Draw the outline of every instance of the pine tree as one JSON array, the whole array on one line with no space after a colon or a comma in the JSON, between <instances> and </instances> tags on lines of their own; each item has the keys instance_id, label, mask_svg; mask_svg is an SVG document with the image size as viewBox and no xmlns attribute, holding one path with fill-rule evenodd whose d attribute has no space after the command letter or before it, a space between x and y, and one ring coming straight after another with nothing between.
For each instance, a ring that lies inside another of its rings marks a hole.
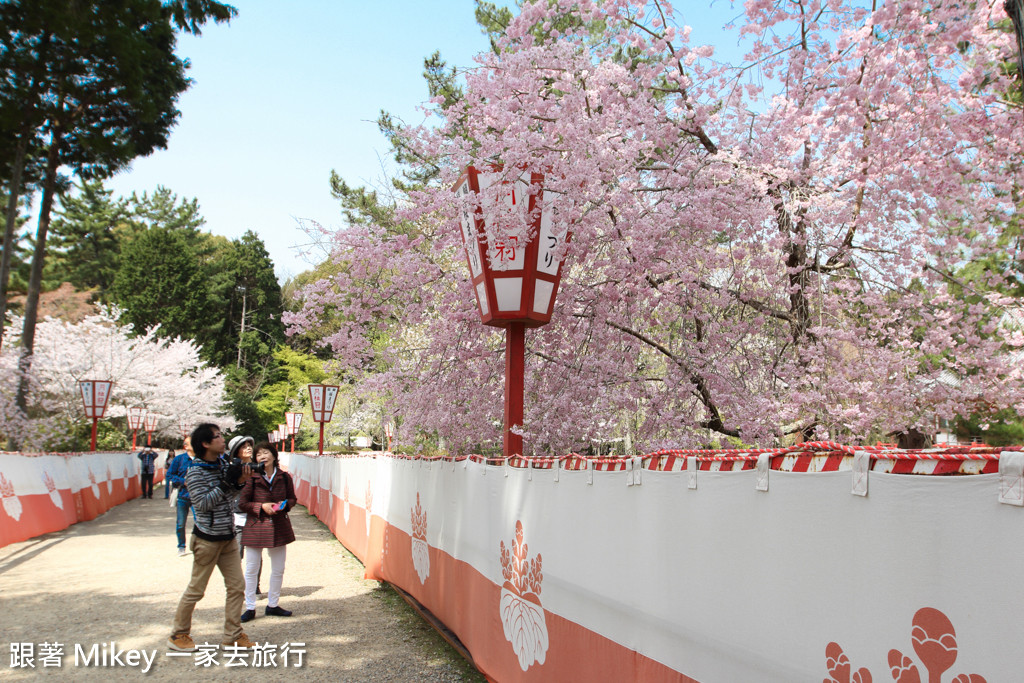
<instances>
[{"instance_id":1,"label":"pine tree","mask_svg":"<svg viewBox=\"0 0 1024 683\"><path fill-rule=\"evenodd\" d=\"M231 243L231 249L221 263L220 271L227 276L221 294L228 302L221 326L206 345L211 359L223 366L234 364L240 367L254 369L266 365L275 348L285 340L281 317L283 306L280 286L274 273L273 264L262 240L251 230Z\"/></svg>"},{"instance_id":2,"label":"pine tree","mask_svg":"<svg viewBox=\"0 0 1024 683\"><path fill-rule=\"evenodd\" d=\"M131 237L127 203L120 199L112 199L112 191L104 189L102 181L83 181L76 196L63 196L56 220L52 224L48 247L52 255L48 265L47 280L68 281L78 290L97 289L101 299L106 298L116 276L120 261L121 242Z\"/></svg>"},{"instance_id":3,"label":"pine tree","mask_svg":"<svg viewBox=\"0 0 1024 683\"><path fill-rule=\"evenodd\" d=\"M122 248L120 265L111 289L112 299L126 309L125 319L139 331L160 323L160 336L197 339L199 330L208 322L208 286L184 235L177 231L161 227L155 227L141 232Z\"/></svg>"},{"instance_id":4,"label":"pine tree","mask_svg":"<svg viewBox=\"0 0 1024 683\"><path fill-rule=\"evenodd\" d=\"M105 177L135 159L165 146L170 130L179 116L175 101L190 83L185 75L186 63L175 55L176 26L194 32L208 18L234 14L234 9L212 1L177 1L164 5L158 0L127 0L115 3L80 3L69 0L11 0L0 4L0 68L0 109L10 113L0 118L3 136L15 151L8 158L8 192L16 197L23 193L23 173L29 153L44 159L38 224L21 340L24 351L20 364L23 377L27 379L33 347L51 214L60 185L60 170L67 169L82 178ZM28 387L24 378L18 391L18 404L23 410ZM7 234L11 233L9 210Z\"/></svg>"}]
</instances>

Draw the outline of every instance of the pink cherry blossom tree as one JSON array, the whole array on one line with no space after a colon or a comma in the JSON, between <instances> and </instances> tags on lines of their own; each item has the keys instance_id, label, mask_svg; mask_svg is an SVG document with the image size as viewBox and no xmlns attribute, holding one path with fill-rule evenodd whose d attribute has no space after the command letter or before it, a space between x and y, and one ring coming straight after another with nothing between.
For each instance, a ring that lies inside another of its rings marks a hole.
<instances>
[{"instance_id":1,"label":"pink cherry blossom tree","mask_svg":"<svg viewBox=\"0 0 1024 683\"><path fill-rule=\"evenodd\" d=\"M403 159L434 181L407 194L393 224L354 224L333 235L338 273L311 285L302 294L303 308L287 320L293 332L323 329L328 319L344 323L323 338L344 367L362 373L366 391L388 396L407 430L433 430L461 449L499 438L503 336L479 322L462 252L458 213L462 208L450 189L465 165L501 164L510 180L526 169L544 172L560 222L573 234L552 324L528 334L526 439L537 452L574 450L614 426L643 449L705 444L727 437L766 446L795 433L853 441L916 427L927 432L935 419L1024 406L1024 377L1010 356L1024 341L1019 331L998 324L1016 302L998 293L995 273L968 281L961 276L966 265L996 255L1003 232L1019 224L1023 179L1020 116L1002 96L1010 85L997 66L1013 54L1012 36L992 28L1003 11L996 0L973 3L911 0L895 3L749 0L732 30L747 54L735 64L718 59L667 2L631 0L528 0L465 80L462 98L433 100L428 125L403 130ZM496 229L526 239L534 236L512 219Z\"/></svg>"},{"instance_id":2,"label":"pink cherry blossom tree","mask_svg":"<svg viewBox=\"0 0 1024 683\"><path fill-rule=\"evenodd\" d=\"M5 343L0 360L0 414L5 425L3 435L16 440L23 450L42 450L62 447L71 425L85 421L78 381L84 379L108 379L114 382L106 416L110 418L124 417L129 406L142 406L158 416L157 433L180 437L178 425L181 418L189 422L214 421L226 429L234 425L234 419L225 413L223 402L224 381L218 369L207 366L199 357L199 348L190 340L160 338L156 326L136 336L131 327L120 324L120 310L111 307L74 324L48 317L38 324L30 381L30 408L27 416L18 411L15 400L18 346ZM20 329L16 320L9 330Z\"/></svg>"}]
</instances>

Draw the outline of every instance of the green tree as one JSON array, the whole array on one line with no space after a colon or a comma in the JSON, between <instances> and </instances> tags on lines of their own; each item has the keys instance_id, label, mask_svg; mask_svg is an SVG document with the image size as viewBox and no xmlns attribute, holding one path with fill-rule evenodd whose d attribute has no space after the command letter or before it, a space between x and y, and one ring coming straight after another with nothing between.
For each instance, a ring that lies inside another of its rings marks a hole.
<instances>
[{"instance_id":1,"label":"green tree","mask_svg":"<svg viewBox=\"0 0 1024 683\"><path fill-rule=\"evenodd\" d=\"M260 397L255 403L262 427L261 434L271 431L280 423L284 422L286 411L300 409L305 403L307 385L311 383L323 383L328 377L322 360L294 350L286 346L281 346L275 350L273 356L276 366L270 376L270 380L260 393Z\"/></svg>"},{"instance_id":2,"label":"green tree","mask_svg":"<svg viewBox=\"0 0 1024 683\"><path fill-rule=\"evenodd\" d=\"M6 302L7 291L26 291L27 287L31 253L31 241L27 232L21 229L28 220L30 216L21 212L28 208L23 200L20 204L13 230L9 237L5 234L0 246L3 251L3 260L6 265L7 274L5 279L3 292L0 296ZM7 206L7 196L0 191L0 205ZM11 244L8 250L8 238Z\"/></svg>"},{"instance_id":3,"label":"green tree","mask_svg":"<svg viewBox=\"0 0 1024 683\"><path fill-rule=\"evenodd\" d=\"M218 329L207 345L211 360L221 366L232 364L256 372L268 362L275 348L284 342L284 331L281 316L283 309L281 287L274 272L273 263L262 240L251 230L233 242L217 264L217 271L224 276L219 283L219 296L227 302L221 310L226 312Z\"/></svg>"},{"instance_id":4,"label":"green tree","mask_svg":"<svg viewBox=\"0 0 1024 683\"><path fill-rule=\"evenodd\" d=\"M82 178L105 177L137 157L166 146L169 131L177 119L176 100L190 83L185 76L186 63L174 54L177 1L165 7L157 0L127 0L98 4L61 0L13 0L0 4L2 55L22 48L27 36L34 36L39 47L28 59L4 59L5 78L0 79L0 105L18 106L19 115L0 120L18 150L8 165L13 180L7 184L11 195L21 195L21 176L28 147L45 134L45 144L39 155L46 160L42 176L40 210L21 340L24 350L20 365L26 379L32 351L51 212L59 183L59 169L66 168ZM182 12L201 24L211 3L185 2ZM16 67L32 63L28 86ZM22 380L18 393L18 405L24 408L27 379Z\"/></svg>"},{"instance_id":5,"label":"green tree","mask_svg":"<svg viewBox=\"0 0 1024 683\"><path fill-rule=\"evenodd\" d=\"M0 4L0 70L6 76L0 83L0 171L5 191L4 245L13 245L22 241L16 237L20 206L25 200L23 188L36 186L42 175L42 160L38 152L43 143L42 110L37 106L46 81L47 65L53 56L53 30L45 27L61 9L57 3L40 2L35 7L36 11L13 17L14 4ZM0 339L6 323L7 299L15 249L6 247L0 260Z\"/></svg>"},{"instance_id":6,"label":"green tree","mask_svg":"<svg viewBox=\"0 0 1024 683\"><path fill-rule=\"evenodd\" d=\"M200 230L205 223L197 199L180 198L170 189L164 186L158 186L152 194L145 192L140 196L134 193L128 200L133 222L141 227L148 228L158 227L173 230L182 231L191 243L199 239Z\"/></svg>"},{"instance_id":7,"label":"green tree","mask_svg":"<svg viewBox=\"0 0 1024 683\"><path fill-rule=\"evenodd\" d=\"M19 406L24 409L46 250L47 234L59 179L59 170L66 167L82 177L101 177L117 170L135 157L163 146L178 113L174 105L179 94L187 87L184 62L174 55L175 34L162 16L160 5L146 0L90 6L56 0L36 0L4 3L1 23L52 34L53 56L45 65L43 86L26 117L34 140L40 128L49 133L42 155L45 159L39 215L21 341L24 350L19 366L23 374L17 397ZM10 186L11 194L20 194L20 187ZM26 122L17 127L23 133Z\"/></svg>"},{"instance_id":8,"label":"green tree","mask_svg":"<svg viewBox=\"0 0 1024 683\"><path fill-rule=\"evenodd\" d=\"M955 423L955 430L958 438L963 441L968 441L972 438L980 436L985 443L994 446L1001 446L1018 445L1024 442L1024 424L1013 410L1002 410L994 414L980 415L975 415L965 418L958 418Z\"/></svg>"},{"instance_id":9,"label":"green tree","mask_svg":"<svg viewBox=\"0 0 1024 683\"><path fill-rule=\"evenodd\" d=\"M140 330L160 323L162 335L196 339L199 331L208 321L208 292L206 280L184 236L178 231L160 227L154 227L143 231L122 247L121 262L111 289L112 300L125 308L125 320Z\"/></svg>"},{"instance_id":10,"label":"green tree","mask_svg":"<svg viewBox=\"0 0 1024 683\"><path fill-rule=\"evenodd\" d=\"M123 236L121 247L124 252L127 242L140 235L154 231L174 234L175 243L182 253L177 257L183 264L187 262L190 275L203 283L202 290L181 305L188 310L172 314L170 318L192 320L191 326L165 325L162 330L165 334L186 336L204 347L204 356L209 362L214 360L205 353L210 350L205 347L221 332L221 311L226 310L227 300L222 294L231 275L225 273L225 262L232 246L226 238L209 234L200 229L206 224L197 200L181 197L165 186L158 186L152 193L132 194L127 203L130 212L129 225ZM159 286L145 279L145 270L137 271L131 267L126 267L122 277L122 283L112 296L112 300L152 324L159 321L146 311L133 312L132 308L142 300L161 297L139 296L140 292ZM132 285L130 278L142 275L142 279ZM173 299L168 305L175 306Z\"/></svg>"},{"instance_id":11,"label":"green tree","mask_svg":"<svg viewBox=\"0 0 1024 683\"><path fill-rule=\"evenodd\" d=\"M225 394L232 413L238 423L232 433L252 436L258 441L262 440L268 431L261 418L256 405L256 397L263 384L254 384L255 388L250 387L251 377L246 370L229 365L225 370Z\"/></svg>"},{"instance_id":12,"label":"green tree","mask_svg":"<svg viewBox=\"0 0 1024 683\"><path fill-rule=\"evenodd\" d=\"M76 196L62 196L60 209L52 225L48 248L52 255L47 268L47 280L68 281L78 290L97 289L101 298L105 299L119 268L121 244L130 238L127 201L112 198L112 191L104 189L102 181L83 181Z\"/></svg>"},{"instance_id":13,"label":"green tree","mask_svg":"<svg viewBox=\"0 0 1024 683\"><path fill-rule=\"evenodd\" d=\"M37 255L40 262L34 290L29 292L27 343L31 347L53 193L67 185L56 170L65 166L87 175L101 175L164 144L165 133L177 116L172 103L187 85L183 62L173 58L174 29L198 35L206 20L227 21L237 13L233 7L213 0L155 0L98 4L64 0L8 0L0 4L0 156L0 182L7 194L3 243L14 244L19 202L37 189L43 189ZM0 260L0 326L4 325L13 249L5 249Z\"/></svg>"},{"instance_id":14,"label":"green tree","mask_svg":"<svg viewBox=\"0 0 1024 683\"><path fill-rule=\"evenodd\" d=\"M281 421L279 417L271 423L265 421L265 412L259 409L258 402L264 399L268 379L278 375L280 363L274 352L284 341L281 288L274 274L272 262L262 240L253 231L247 231L241 238L231 242L219 261L217 285L220 289L211 295L211 300L227 302L218 306L220 326L204 347L204 352L227 372L226 392L239 424L239 433L251 434L261 438Z\"/></svg>"}]
</instances>

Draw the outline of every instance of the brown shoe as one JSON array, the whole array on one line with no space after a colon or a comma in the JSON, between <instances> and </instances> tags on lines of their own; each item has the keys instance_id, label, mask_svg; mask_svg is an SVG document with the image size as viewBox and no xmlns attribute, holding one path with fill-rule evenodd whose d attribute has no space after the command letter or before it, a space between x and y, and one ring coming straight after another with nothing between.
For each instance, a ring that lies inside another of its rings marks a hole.
<instances>
[{"instance_id":1,"label":"brown shoe","mask_svg":"<svg viewBox=\"0 0 1024 683\"><path fill-rule=\"evenodd\" d=\"M253 643L243 631L233 642L226 642L222 644L222 647L234 646L240 648L251 648L256 647L256 643Z\"/></svg>"},{"instance_id":2,"label":"brown shoe","mask_svg":"<svg viewBox=\"0 0 1024 683\"><path fill-rule=\"evenodd\" d=\"M168 647L173 650L184 652L191 652L196 650L196 646L189 634L177 634L170 637L168 644Z\"/></svg>"}]
</instances>

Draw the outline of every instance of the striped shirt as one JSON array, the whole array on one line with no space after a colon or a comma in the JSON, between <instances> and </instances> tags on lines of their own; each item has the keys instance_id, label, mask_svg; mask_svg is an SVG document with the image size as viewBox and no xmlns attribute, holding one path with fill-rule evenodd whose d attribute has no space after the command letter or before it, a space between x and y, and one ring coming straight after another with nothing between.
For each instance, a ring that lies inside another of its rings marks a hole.
<instances>
[{"instance_id":1,"label":"striped shirt","mask_svg":"<svg viewBox=\"0 0 1024 683\"><path fill-rule=\"evenodd\" d=\"M198 458L193 460L185 475L185 483L190 496L195 522L193 533L200 538L210 541L225 541L234 538L234 523L232 509L232 503L239 492L232 489L229 494L222 485L222 470L227 467L227 462L223 457L212 463Z\"/></svg>"}]
</instances>

